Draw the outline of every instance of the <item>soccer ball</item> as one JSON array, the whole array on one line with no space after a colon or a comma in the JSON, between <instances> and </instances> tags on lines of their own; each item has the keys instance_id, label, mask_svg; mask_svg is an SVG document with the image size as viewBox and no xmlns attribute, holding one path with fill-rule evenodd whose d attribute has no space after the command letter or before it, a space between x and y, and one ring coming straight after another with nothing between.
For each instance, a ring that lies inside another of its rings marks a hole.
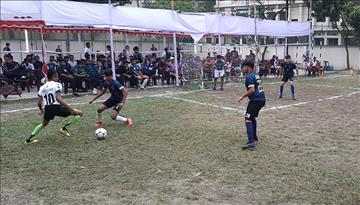
<instances>
[{"instance_id":1,"label":"soccer ball","mask_svg":"<svg viewBox=\"0 0 360 205\"><path fill-rule=\"evenodd\" d=\"M107 130L103 128L99 128L95 131L95 135L98 140L104 140L106 138L107 134Z\"/></svg>"}]
</instances>

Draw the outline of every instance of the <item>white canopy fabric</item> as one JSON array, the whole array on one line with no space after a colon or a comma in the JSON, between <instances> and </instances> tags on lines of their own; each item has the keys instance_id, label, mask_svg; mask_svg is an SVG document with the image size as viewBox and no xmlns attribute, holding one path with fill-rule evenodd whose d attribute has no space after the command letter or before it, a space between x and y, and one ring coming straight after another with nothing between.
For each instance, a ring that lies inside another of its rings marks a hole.
<instances>
[{"instance_id":1,"label":"white canopy fabric","mask_svg":"<svg viewBox=\"0 0 360 205\"><path fill-rule=\"evenodd\" d=\"M110 24L114 28L123 29L162 32L172 32L188 34L192 36L196 42L201 39L203 35L207 34L226 35L252 35L275 36L303 36L311 34L311 26L310 22L295 22L264 20L256 20L256 30L255 27L255 19L236 16L227 16L204 14L183 14L170 10L153 9L122 7L116 7L106 4L97 4L67 1L39 1L35 0L21 1L7 1L2 0L1 2L1 21L24 21L43 20L46 25L69 26L89 26L109 28Z\"/></svg>"}]
</instances>

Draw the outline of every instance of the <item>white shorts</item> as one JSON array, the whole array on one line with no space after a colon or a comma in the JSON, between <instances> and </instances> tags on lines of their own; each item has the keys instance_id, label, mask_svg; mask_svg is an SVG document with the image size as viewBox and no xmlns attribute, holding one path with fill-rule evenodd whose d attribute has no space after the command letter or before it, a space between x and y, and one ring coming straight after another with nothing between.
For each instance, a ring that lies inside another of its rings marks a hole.
<instances>
[{"instance_id":1,"label":"white shorts","mask_svg":"<svg viewBox=\"0 0 360 205\"><path fill-rule=\"evenodd\" d=\"M218 77L222 78L224 76L225 72L224 70L214 70L214 78L220 78Z\"/></svg>"}]
</instances>

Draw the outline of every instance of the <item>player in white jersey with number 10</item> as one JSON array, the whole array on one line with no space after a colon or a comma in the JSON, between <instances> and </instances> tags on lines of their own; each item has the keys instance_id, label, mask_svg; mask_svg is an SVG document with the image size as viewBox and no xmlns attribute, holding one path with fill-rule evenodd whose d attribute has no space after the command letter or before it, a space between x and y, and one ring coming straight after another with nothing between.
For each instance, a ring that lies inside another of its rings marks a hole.
<instances>
[{"instance_id":1,"label":"player in white jersey with number 10","mask_svg":"<svg viewBox=\"0 0 360 205\"><path fill-rule=\"evenodd\" d=\"M69 130L68 132L67 127L78 121L83 114L83 112L79 110L73 108L64 101L61 97L62 87L61 83L58 83L59 78L58 73L54 70L48 70L47 76L49 81L40 87L38 95L38 106L41 112L40 114L44 114L43 122L36 127L26 141L25 144L37 143L38 140L31 139L36 136L41 130L47 126L50 120L54 119L55 116L66 117L73 115L73 116L70 120L65 126L60 129L60 133L68 137L70 136ZM43 109L43 104L45 105L45 109Z\"/></svg>"}]
</instances>

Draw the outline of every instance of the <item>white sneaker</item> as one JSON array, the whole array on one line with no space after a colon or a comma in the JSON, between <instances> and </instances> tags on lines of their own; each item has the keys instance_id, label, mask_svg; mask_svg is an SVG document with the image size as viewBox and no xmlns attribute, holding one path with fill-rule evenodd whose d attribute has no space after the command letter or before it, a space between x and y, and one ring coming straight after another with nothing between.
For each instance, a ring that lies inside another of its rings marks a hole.
<instances>
[{"instance_id":1,"label":"white sneaker","mask_svg":"<svg viewBox=\"0 0 360 205\"><path fill-rule=\"evenodd\" d=\"M140 86L140 89L145 89L145 87L144 86Z\"/></svg>"},{"instance_id":2,"label":"white sneaker","mask_svg":"<svg viewBox=\"0 0 360 205\"><path fill-rule=\"evenodd\" d=\"M98 93L97 89L95 87L92 92L94 95L97 95Z\"/></svg>"}]
</instances>

